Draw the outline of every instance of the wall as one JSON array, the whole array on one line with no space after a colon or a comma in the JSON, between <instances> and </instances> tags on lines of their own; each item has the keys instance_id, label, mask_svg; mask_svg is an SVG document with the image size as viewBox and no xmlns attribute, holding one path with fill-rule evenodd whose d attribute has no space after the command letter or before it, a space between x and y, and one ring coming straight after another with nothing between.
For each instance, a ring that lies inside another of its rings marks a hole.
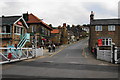
<instances>
[{"instance_id":1,"label":"wall","mask_svg":"<svg viewBox=\"0 0 120 80\"><path fill-rule=\"evenodd\" d=\"M90 43L89 41L90 48L95 47L96 47L97 41L98 43L98 38L101 37L108 37L112 38L112 40L117 46L118 44L118 32L119 30L117 25L116 27L116 31L108 31L108 26L103 26L102 30L103 28L103 31L95 31L95 26L90 26Z\"/></svg>"}]
</instances>

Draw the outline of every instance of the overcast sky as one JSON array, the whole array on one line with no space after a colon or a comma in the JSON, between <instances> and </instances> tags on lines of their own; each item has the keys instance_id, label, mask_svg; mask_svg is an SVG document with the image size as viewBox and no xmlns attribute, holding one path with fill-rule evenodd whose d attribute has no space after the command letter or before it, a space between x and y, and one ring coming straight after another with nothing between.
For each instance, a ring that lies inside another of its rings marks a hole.
<instances>
[{"instance_id":1,"label":"overcast sky","mask_svg":"<svg viewBox=\"0 0 120 80\"><path fill-rule=\"evenodd\" d=\"M79 25L85 24L89 24L89 16L91 11L94 11L95 15L95 18L117 18L118 16L118 4L119 0L1 0L0 5L0 15L22 15L22 13L26 13L28 10L28 13L32 13L41 19L48 24L52 24L55 27L63 24L64 23L71 24L69 25L76 24L74 25L81 24Z\"/></svg>"}]
</instances>

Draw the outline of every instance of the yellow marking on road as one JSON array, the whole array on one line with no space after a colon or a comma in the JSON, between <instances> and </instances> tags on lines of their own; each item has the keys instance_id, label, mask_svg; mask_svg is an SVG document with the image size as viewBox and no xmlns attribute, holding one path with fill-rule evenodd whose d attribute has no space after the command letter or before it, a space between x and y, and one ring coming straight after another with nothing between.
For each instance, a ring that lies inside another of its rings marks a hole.
<instances>
[{"instance_id":1,"label":"yellow marking on road","mask_svg":"<svg viewBox=\"0 0 120 80\"><path fill-rule=\"evenodd\" d=\"M57 52L54 53L49 56L51 57L57 54L69 46L75 44L79 42L78 40L77 42L75 42L64 47ZM86 58L87 58L86 54L85 57ZM82 39L81 38L81 40L82 40Z\"/></svg>"},{"instance_id":2,"label":"yellow marking on road","mask_svg":"<svg viewBox=\"0 0 120 80\"><path fill-rule=\"evenodd\" d=\"M64 47L58 51L50 55L50 57L51 57L57 54L66 48L68 46L66 46Z\"/></svg>"},{"instance_id":3,"label":"yellow marking on road","mask_svg":"<svg viewBox=\"0 0 120 80\"><path fill-rule=\"evenodd\" d=\"M51 57L57 54L69 46L77 43L78 42L74 42L74 43L68 45L64 47L58 51L50 55L50 57Z\"/></svg>"}]
</instances>

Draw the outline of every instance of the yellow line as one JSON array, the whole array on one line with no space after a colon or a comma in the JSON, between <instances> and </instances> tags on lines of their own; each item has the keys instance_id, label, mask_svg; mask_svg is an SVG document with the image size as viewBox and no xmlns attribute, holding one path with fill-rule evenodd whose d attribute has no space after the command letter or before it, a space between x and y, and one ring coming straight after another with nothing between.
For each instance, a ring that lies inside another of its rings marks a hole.
<instances>
[{"instance_id":1,"label":"yellow line","mask_svg":"<svg viewBox=\"0 0 120 80\"><path fill-rule=\"evenodd\" d=\"M58 51L54 53L51 55L49 56L51 57L57 54L63 50L64 50L64 48L68 47L66 46L64 47Z\"/></svg>"},{"instance_id":2,"label":"yellow line","mask_svg":"<svg viewBox=\"0 0 120 80\"><path fill-rule=\"evenodd\" d=\"M80 41L76 41L78 42L75 42L64 47L57 52L56 52L49 56L51 57L59 53L60 52L64 49L71 45L78 43ZM82 39L81 38L81 40L82 40Z\"/></svg>"},{"instance_id":3,"label":"yellow line","mask_svg":"<svg viewBox=\"0 0 120 80\"><path fill-rule=\"evenodd\" d=\"M48 57L52 57L60 52L69 46L75 44L79 42L78 40L77 42L75 42L71 44L67 45L58 51L48 56L43 56L37 57L33 59L24 60L27 61L33 61L39 59ZM82 38L81 40L83 40ZM85 57L87 57L86 55Z\"/></svg>"}]
</instances>

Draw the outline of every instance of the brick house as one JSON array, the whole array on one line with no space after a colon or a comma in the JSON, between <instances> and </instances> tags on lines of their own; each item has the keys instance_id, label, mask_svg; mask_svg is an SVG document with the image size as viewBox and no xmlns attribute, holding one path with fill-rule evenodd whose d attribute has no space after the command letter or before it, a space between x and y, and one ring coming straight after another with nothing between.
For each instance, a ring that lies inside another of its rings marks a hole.
<instances>
[{"instance_id":1,"label":"brick house","mask_svg":"<svg viewBox=\"0 0 120 80\"><path fill-rule=\"evenodd\" d=\"M1 21L0 26L0 40L3 40L1 41L0 42L1 42L0 45L2 47L6 47L10 45L14 45L13 46L16 44L19 44L20 41L27 32L28 26L25 21L23 17L21 16L4 16L0 17L0 23ZM26 44L20 44L23 45L20 47L22 47ZM26 43L26 41L24 42Z\"/></svg>"},{"instance_id":2,"label":"brick house","mask_svg":"<svg viewBox=\"0 0 120 80\"><path fill-rule=\"evenodd\" d=\"M114 44L118 47L120 47L120 21L119 23L120 19L94 19L94 14L95 13L91 12L90 19L90 25L89 30L90 28L89 41L89 46L90 50L91 50L97 46L101 49L106 49L104 50L109 49L110 49L111 44L114 43L116 43Z\"/></svg>"},{"instance_id":3,"label":"brick house","mask_svg":"<svg viewBox=\"0 0 120 80\"><path fill-rule=\"evenodd\" d=\"M30 33L31 43L27 44L30 46L32 46L32 42L36 40L37 40L36 43L37 41L36 46L36 47L45 46L46 43L47 45L47 41L48 42L50 37L50 33L52 29L52 28L45 23L40 19L31 13L32 14L25 13L27 14L23 14L23 16L26 20L27 24L28 24L29 28L27 32ZM36 38L35 39L35 40L32 39Z\"/></svg>"}]
</instances>

